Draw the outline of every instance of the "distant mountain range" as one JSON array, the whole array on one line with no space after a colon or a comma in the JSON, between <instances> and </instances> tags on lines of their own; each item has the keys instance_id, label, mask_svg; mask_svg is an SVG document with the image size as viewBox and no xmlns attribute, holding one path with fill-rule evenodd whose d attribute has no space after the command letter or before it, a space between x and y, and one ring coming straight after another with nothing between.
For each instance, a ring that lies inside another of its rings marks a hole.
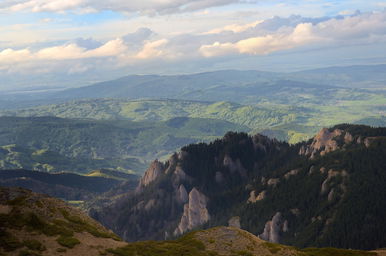
<instances>
[{"instance_id":1,"label":"distant mountain range","mask_svg":"<svg viewBox=\"0 0 386 256\"><path fill-rule=\"evenodd\" d=\"M248 127L252 131L259 132L294 143L310 137L320 128L334 125L342 122L375 125L385 125L386 103L385 76L386 65L335 67L291 73L272 73L268 72L227 70L185 75L132 75L83 87L70 89L52 93L8 94L0 97L0 106L3 110L0 115L5 116L54 116L66 118L87 118L109 120L156 121L166 121L171 118L180 117L217 119Z\"/></svg>"},{"instance_id":2,"label":"distant mountain range","mask_svg":"<svg viewBox=\"0 0 386 256\"><path fill-rule=\"evenodd\" d=\"M333 87L343 87L347 89L359 88L364 89L383 88L386 81L386 65L370 65L364 66L331 67L290 73L282 73L264 72L251 70L247 71L227 70L185 75L132 75L109 81L100 82L86 86L68 89L56 92L34 92L32 88L25 92L19 91L4 93L0 98L0 106L6 108L7 104L11 107L18 107L13 102L18 102L22 106L47 104L70 99L89 98L128 98L132 99L147 98L159 99L164 98L221 101L225 100L241 103L255 103L260 98L247 93L259 93L265 90L280 90L284 86L312 89L313 88L325 89ZM250 97L242 99L245 95ZM232 92L236 94L230 96ZM233 99L228 98L233 96Z\"/></svg>"}]
</instances>

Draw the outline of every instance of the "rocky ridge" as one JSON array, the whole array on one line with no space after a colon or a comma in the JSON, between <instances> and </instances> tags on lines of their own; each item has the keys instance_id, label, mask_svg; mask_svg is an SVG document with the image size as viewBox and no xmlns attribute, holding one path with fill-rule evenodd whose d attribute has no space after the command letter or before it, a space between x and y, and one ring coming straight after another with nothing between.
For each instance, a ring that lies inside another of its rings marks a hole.
<instances>
[{"instance_id":1,"label":"rocky ridge","mask_svg":"<svg viewBox=\"0 0 386 256\"><path fill-rule=\"evenodd\" d=\"M321 130L312 140L295 145L290 145L259 135L251 136L241 133L228 133L221 139L208 144L193 144L183 148L164 163L153 163L144 177L157 177L149 182L143 182L138 192L95 212L94 217L129 241L145 239L163 239L181 235L193 229L218 226L227 224L247 230L270 242L278 242L301 247L312 246L336 246L346 248L374 249L386 245L386 240L377 235L385 221L383 214L386 207L382 200L386 193L382 184L386 181L384 170L385 143L386 129L351 125L340 125L332 128ZM375 220L379 225L373 225L370 220ZM364 231L357 236L355 230ZM368 195L364 201L364 195Z\"/></svg>"}]
</instances>

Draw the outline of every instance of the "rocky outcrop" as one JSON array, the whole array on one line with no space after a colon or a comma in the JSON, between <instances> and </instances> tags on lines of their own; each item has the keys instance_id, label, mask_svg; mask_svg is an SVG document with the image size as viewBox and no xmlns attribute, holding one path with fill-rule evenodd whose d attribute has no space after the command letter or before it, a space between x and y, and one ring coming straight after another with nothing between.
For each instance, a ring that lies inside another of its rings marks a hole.
<instances>
[{"instance_id":1,"label":"rocky outcrop","mask_svg":"<svg viewBox=\"0 0 386 256\"><path fill-rule=\"evenodd\" d=\"M283 221L282 215L279 211L273 216L272 220L268 221L266 224L263 232L259 237L264 240L275 243L279 243L280 239L280 234L283 232L288 232L288 221L284 220Z\"/></svg>"},{"instance_id":2,"label":"rocky outcrop","mask_svg":"<svg viewBox=\"0 0 386 256\"><path fill-rule=\"evenodd\" d=\"M364 144L367 148L370 147L373 142L378 139L384 138L386 137L367 137L366 139L365 137L363 144L364 142Z\"/></svg>"},{"instance_id":3,"label":"rocky outcrop","mask_svg":"<svg viewBox=\"0 0 386 256\"><path fill-rule=\"evenodd\" d=\"M210 217L207 208L207 201L208 201L207 197L195 188L193 188L189 194L188 202L184 206L184 210L179 224L175 231L174 230L174 235L181 235L187 231L204 224L209 221Z\"/></svg>"},{"instance_id":4,"label":"rocky outcrop","mask_svg":"<svg viewBox=\"0 0 386 256\"><path fill-rule=\"evenodd\" d=\"M302 146L299 152L300 155L304 155L309 156L312 160L318 153L322 156L329 152L330 152L334 151L338 149L338 144L336 140L333 139L336 137L342 135L343 131L339 129L335 129L331 133L328 128L323 128L314 138L311 144L312 145Z\"/></svg>"},{"instance_id":5,"label":"rocky outcrop","mask_svg":"<svg viewBox=\"0 0 386 256\"><path fill-rule=\"evenodd\" d=\"M188 175L185 172L180 166L176 166L178 167L175 167L175 171L174 171L172 179L173 180L173 184L176 188L177 187L184 182L188 182L188 183L192 181L193 179Z\"/></svg>"},{"instance_id":6,"label":"rocky outcrop","mask_svg":"<svg viewBox=\"0 0 386 256\"><path fill-rule=\"evenodd\" d=\"M298 174L300 170L301 169L295 169L290 171L284 175L284 178L288 180L291 176L294 176Z\"/></svg>"},{"instance_id":7,"label":"rocky outcrop","mask_svg":"<svg viewBox=\"0 0 386 256\"><path fill-rule=\"evenodd\" d=\"M273 186L275 187L280 183L280 179L276 178L271 178L273 179L269 179L267 182L268 187L269 186Z\"/></svg>"},{"instance_id":8,"label":"rocky outcrop","mask_svg":"<svg viewBox=\"0 0 386 256\"><path fill-rule=\"evenodd\" d=\"M255 202L259 201L263 200L266 196L266 192L265 190L261 192L256 196L256 190L255 192L254 190L250 192L250 197L248 198L248 202L251 203L257 203Z\"/></svg>"},{"instance_id":9,"label":"rocky outcrop","mask_svg":"<svg viewBox=\"0 0 386 256\"><path fill-rule=\"evenodd\" d=\"M178 189L177 192L177 201L182 204L183 204L187 203L189 199L188 194L184 185L182 184L181 184Z\"/></svg>"},{"instance_id":10,"label":"rocky outcrop","mask_svg":"<svg viewBox=\"0 0 386 256\"><path fill-rule=\"evenodd\" d=\"M228 225L230 227L240 228L241 226L240 222L240 218L239 216L236 216L232 217L230 220L229 218Z\"/></svg>"},{"instance_id":11,"label":"rocky outcrop","mask_svg":"<svg viewBox=\"0 0 386 256\"><path fill-rule=\"evenodd\" d=\"M145 187L155 180L162 174L164 170L164 166L163 163L157 160L156 160L152 162L150 166L146 171L143 177L141 178L139 183L136 189L137 194L138 193L142 191L144 187Z\"/></svg>"},{"instance_id":12,"label":"rocky outcrop","mask_svg":"<svg viewBox=\"0 0 386 256\"><path fill-rule=\"evenodd\" d=\"M328 171L328 175L327 177L322 184L321 189L321 195L323 195L327 193L331 187L331 183L334 177L340 176L343 178L343 182L345 182L348 176L348 174L345 170L339 171L335 171L331 169Z\"/></svg>"},{"instance_id":13,"label":"rocky outcrop","mask_svg":"<svg viewBox=\"0 0 386 256\"><path fill-rule=\"evenodd\" d=\"M277 142L276 139L271 139L265 136L260 134L257 134L252 137L252 141L254 146L254 149L257 150L259 149L264 151L266 152L270 146Z\"/></svg>"},{"instance_id":14,"label":"rocky outcrop","mask_svg":"<svg viewBox=\"0 0 386 256\"><path fill-rule=\"evenodd\" d=\"M242 176L245 177L247 172L246 170L241 163L240 159L233 160L229 155L225 155L223 162L223 165L226 167L228 167L231 173L238 173Z\"/></svg>"},{"instance_id":15,"label":"rocky outcrop","mask_svg":"<svg viewBox=\"0 0 386 256\"><path fill-rule=\"evenodd\" d=\"M346 144L350 143L354 140L352 135L348 132L347 131L344 137L344 140Z\"/></svg>"}]
</instances>

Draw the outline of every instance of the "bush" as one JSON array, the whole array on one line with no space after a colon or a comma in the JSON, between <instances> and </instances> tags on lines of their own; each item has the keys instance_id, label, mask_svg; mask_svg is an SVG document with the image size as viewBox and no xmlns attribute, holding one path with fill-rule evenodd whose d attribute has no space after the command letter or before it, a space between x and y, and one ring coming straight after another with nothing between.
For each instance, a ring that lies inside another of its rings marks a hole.
<instances>
[{"instance_id":1,"label":"bush","mask_svg":"<svg viewBox=\"0 0 386 256\"><path fill-rule=\"evenodd\" d=\"M76 246L78 244L80 244L80 241L77 239L73 237L64 236L60 236L56 241L61 245L68 248L72 248Z\"/></svg>"}]
</instances>

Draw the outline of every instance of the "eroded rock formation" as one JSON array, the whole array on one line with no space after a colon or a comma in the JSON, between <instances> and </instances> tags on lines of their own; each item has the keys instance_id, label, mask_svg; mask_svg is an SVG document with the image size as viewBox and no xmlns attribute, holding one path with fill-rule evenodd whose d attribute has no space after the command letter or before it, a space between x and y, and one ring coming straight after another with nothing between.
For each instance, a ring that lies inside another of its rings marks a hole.
<instances>
[{"instance_id":1,"label":"eroded rock formation","mask_svg":"<svg viewBox=\"0 0 386 256\"><path fill-rule=\"evenodd\" d=\"M279 243L280 241L280 236L281 232L288 232L288 222L287 220L283 220L282 215L279 211L273 216L272 220L268 221L266 224L263 232L259 237L264 240L275 243Z\"/></svg>"},{"instance_id":2,"label":"eroded rock formation","mask_svg":"<svg viewBox=\"0 0 386 256\"><path fill-rule=\"evenodd\" d=\"M189 194L188 202L184 206L184 210L179 224L177 228L174 232L175 235L181 235L187 231L204 224L209 221L210 217L207 208L207 201L208 201L207 197L195 188L193 188Z\"/></svg>"}]
</instances>

